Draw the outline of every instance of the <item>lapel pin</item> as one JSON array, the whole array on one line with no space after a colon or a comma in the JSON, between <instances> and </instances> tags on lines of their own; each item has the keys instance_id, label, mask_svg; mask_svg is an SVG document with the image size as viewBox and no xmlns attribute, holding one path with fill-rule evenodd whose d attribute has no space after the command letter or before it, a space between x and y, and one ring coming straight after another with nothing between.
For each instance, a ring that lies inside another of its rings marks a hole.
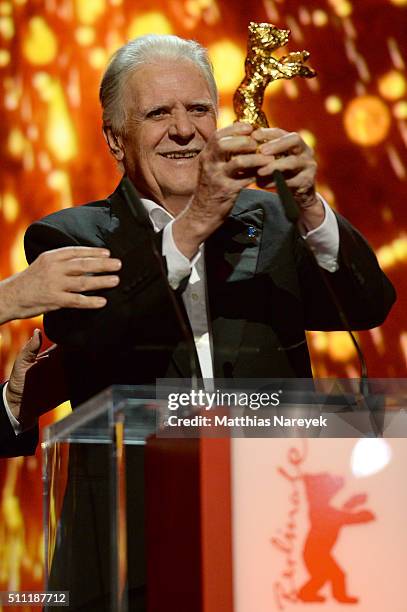
<instances>
[{"instance_id":1,"label":"lapel pin","mask_svg":"<svg viewBox=\"0 0 407 612\"><path fill-rule=\"evenodd\" d=\"M247 230L247 234L249 238L255 238L257 235L257 228L252 225L250 225Z\"/></svg>"}]
</instances>

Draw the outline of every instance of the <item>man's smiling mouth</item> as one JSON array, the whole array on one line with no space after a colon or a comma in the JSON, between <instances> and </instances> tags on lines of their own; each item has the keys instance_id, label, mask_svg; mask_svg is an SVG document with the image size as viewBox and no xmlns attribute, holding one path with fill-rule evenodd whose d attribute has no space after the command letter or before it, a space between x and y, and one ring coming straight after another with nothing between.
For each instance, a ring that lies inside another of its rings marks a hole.
<instances>
[{"instance_id":1,"label":"man's smiling mouth","mask_svg":"<svg viewBox=\"0 0 407 612\"><path fill-rule=\"evenodd\" d=\"M200 150L186 150L182 151L177 151L161 152L158 154L168 159L188 159L195 158L200 152Z\"/></svg>"}]
</instances>

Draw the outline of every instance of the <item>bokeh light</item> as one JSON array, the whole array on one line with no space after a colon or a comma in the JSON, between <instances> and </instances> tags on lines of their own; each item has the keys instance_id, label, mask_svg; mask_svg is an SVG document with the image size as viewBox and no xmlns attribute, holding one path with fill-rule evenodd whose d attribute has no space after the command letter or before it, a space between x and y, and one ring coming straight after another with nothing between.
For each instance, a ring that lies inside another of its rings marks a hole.
<instances>
[{"instance_id":1,"label":"bokeh light","mask_svg":"<svg viewBox=\"0 0 407 612\"><path fill-rule=\"evenodd\" d=\"M393 110L394 116L398 119L407 119L407 101L401 101L394 105Z\"/></svg>"},{"instance_id":2,"label":"bokeh light","mask_svg":"<svg viewBox=\"0 0 407 612\"><path fill-rule=\"evenodd\" d=\"M85 2L82 0L75 0L75 13L79 22L86 25L90 25L97 21L100 17L105 16L105 12L107 8L107 0L88 0Z\"/></svg>"},{"instance_id":3,"label":"bokeh light","mask_svg":"<svg viewBox=\"0 0 407 612\"><path fill-rule=\"evenodd\" d=\"M348 137L354 142L363 146L370 146L377 145L385 139L389 131L391 122L390 113L386 105L380 98L373 96L361 96L352 100L347 106L344 113L344 124Z\"/></svg>"},{"instance_id":4,"label":"bokeh light","mask_svg":"<svg viewBox=\"0 0 407 612\"><path fill-rule=\"evenodd\" d=\"M400 71L392 70L384 75L379 79L378 86L379 91L381 95L385 98L389 100L397 100L403 96L406 92L407 88L405 75L403 75Z\"/></svg>"},{"instance_id":5,"label":"bokeh light","mask_svg":"<svg viewBox=\"0 0 407 612\"><path fill-rule=\"evenodd\" d=\"M242 67L244 66L245 54L241 47L229 40L221 40L209 46L209 55L214 67L215 78L218 84L219 90L221 94L233 93L241 82L243 76L242 71Z\"/></svg>"},{"instance_id":6,"label":"bokeh light","mask_svg":"<svg viewBox=\"0 0 407 612\"><path fill-rule=\"evenodd\" d=\"M43 17L36 16L29 20L28 25L28 30L22 46L24 55L28 62L34 65L41 66L46 65L54 61L58 50L57 37Z\"/></svg>"},{"instance_id":7,"label":"bokeh light","mask_svg":"<svg viewBox=\"0 0 407 612\"><path fill-rule=\"evenodd\" d=\"M292 39L287 50L310 49L310 65L317 69L318 77L309 81L276 82L266 92L264 108L272 125L299 132L314 147L319 164L318 190L337 211L349 218L370 240L381 264L396 285L400 299L384 327L357 334L373 377L404 377L407 364L407 326L405 322L405 300L407 256L406 167L407 125L406 73L407 51L405 0L334 0L300 3L296 0L263 0L239 7L230 0L151 0L137 3L129 0L0 0L0 105L1 109L0 242L1 277L6 277L25 267L22 239L26 226L41 216L72 205L104 197L113 190L119 177L101 135L98 87L102 71L111 54L129 38L149 33L173 33L202 42L209 48L221 94L219 125L224 126L233 121L232 95L243 76L248 20L269 21L292 29ZM36 457L0 462L0 588L42 589L41 464L38 451ZM321 376L359 376L358 362L348 337L344 333L310 332L309 336L314 374ZM0 328L1 381L13 365L17 350L41 322L41 317L28 321L15 321ZM67 405L44 418L43 424L68 412Z\"/></svg>"},{"instance_id":8,"label":"bokeh light","mask_svg":"<svg viewBox=\"0 0 407 612\"><path fill-rule=\"evenodd\" d=\"M169 34L173 33L171 22L163 14L159 12L152 11L144 14L139 15L133 19L127 31L127 37L129 40L143 35L152 33L163 34Z\"/></svg>"},{"instance_id":9,"label":"bokeh light","mask_svg":"<svg viewBox=\"0 0 407 612\"><path fill-rule=\"evenodd\" d=\"M333 114L339 113L342 109L343 107L341 99L337 96L332 95L328 97L327 97L325 101L325 107L328 113Z\"/></svg>"}]
</instances>

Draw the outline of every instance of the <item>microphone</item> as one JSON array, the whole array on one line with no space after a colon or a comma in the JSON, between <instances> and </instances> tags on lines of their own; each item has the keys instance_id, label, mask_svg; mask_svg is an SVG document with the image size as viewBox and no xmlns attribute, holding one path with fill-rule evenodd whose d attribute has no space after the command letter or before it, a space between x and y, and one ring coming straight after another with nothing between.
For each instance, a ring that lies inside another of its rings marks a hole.
<instances>
[{"instance_id":1,"label":"microphone","mask_svg":"<svg viewBox=\"0 0 407 612\"><path fill-rule=\"evenodd\" d=\"M338 313L339 317L344 329L348 334L356 351L359 363L360 373L360 393L363 399L369 394L368 373L366 361L363 353L356 339L350 326L349 321L337 295L325 271L318 263L314 253L305 239L301 237L304 245L308 253L315 265ZM287 185L281 171L275 170L273 173L273 179L276 185L278 194L282 203L287 220L293 224L298 222L300 215L300 211L299 207Z\"/></svg>"}]
</instances>

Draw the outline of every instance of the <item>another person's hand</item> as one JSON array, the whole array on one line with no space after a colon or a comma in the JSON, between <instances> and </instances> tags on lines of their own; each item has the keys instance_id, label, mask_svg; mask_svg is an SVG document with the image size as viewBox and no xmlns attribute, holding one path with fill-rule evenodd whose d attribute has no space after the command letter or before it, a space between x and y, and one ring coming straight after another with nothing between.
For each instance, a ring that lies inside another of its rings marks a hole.
<instances>
[{"instance_id":1,"label":"another person's hand","mask_svg":"<svg viewBox=\"0 0 407 612\"><path fill-rule=\"evenodd\" d=\"M69 393L65 378L63 352L58 346L53 345L39 354L41 343L41 332L36 328L32 337L19 352L15 361L5 392L7 403L13 415L19 422L23 431L32 427L37 423L39 417L43 414L63 403L69 399Z\"/></svg>"},{"instance_id":2,"label":"another person's hand","mask_svg":"<svg viewBox=\"0 0 407 612\"><path fill-rule=\"evenodd\" d=\"M32 337L25 344L18 354L14 363L10 377L6 389L6 397L8 405L14 417L20 421L20 412L26 376L29 369L36 363L41 346L42 338L41 333L39 329L35 329ZM35 424L36 417L32 414L32 418L28 418L24 424L24 428L28 428Z\"/></svg>"},{"instance_id":3,"label":"another person's hand","mask_svg":"<svg viewBox=\"0 0 407 612\"><path fill-rule=\"evenodd\" d=\"M185 256L191 258L197 251L200 244L206 240L223 222L231 210L241 190L256 180L257 169L269 161L264 155L256 153L257 143L252 137L253 128L245 123L237 123L216 131L200 155L200 169L197 187L190 203L187 207L177 218L173 225L173 236L178 247Z\"/></svg>"},{"instance_id":4,"label":"another person's hand","mask_svg":"<svg viewBox=\"0 0 407 612\"><path fill-rule=\"evenodd\" d=\"M258 144L258 151L268 157L268 163L262 165L258 170L257 174L261 181L262 187L267 188L275 187L272 175L275 170L281 171L292 194L300 209L301 216L299 221L308 231L320 225L324 219L324 210L323 205L316 193L315 182L317 167L313 151L304 141L299 134L294 132L290 133L278 128L260 128L252 132L251 136Z\"/></svg>"},{"instance_id":5,"label":"another person's hand","mask_svg":"<svg viewBox=\"0 0 407 612\"><path fill-rule=\"evenodd\" d=\"M115 287L120 282L117 273L121 266L120 260L111 258L108 250L101 248L73 246L57 249L43 253L24 271L0 282L0 323L18 318L28 318L60 308L77 308L90 309L103 307L106 303L106 298L98 296L87 296L82 293Z\"/></svg>"}]
</instances>

